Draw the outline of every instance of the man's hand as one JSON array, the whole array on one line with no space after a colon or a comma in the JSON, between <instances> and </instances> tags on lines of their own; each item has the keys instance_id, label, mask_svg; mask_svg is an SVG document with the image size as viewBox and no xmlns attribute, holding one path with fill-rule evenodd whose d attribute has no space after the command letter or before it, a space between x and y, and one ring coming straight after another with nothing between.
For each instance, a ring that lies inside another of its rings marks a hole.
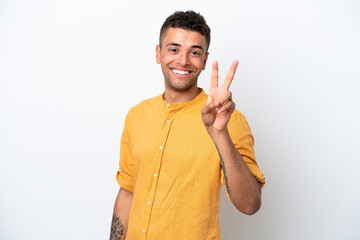
<instances>
[{"instance_id":1,"label":"man's hand","mask_svg":"<svg viewBox=\"0 0 360 240\"><path fill-rule=\"evenodd\" d=\"M218 87L218 64L216 60L213 63L211 78L211 86L207 102L201 111L202 115L202 119L207 130L211 136L214 134L222 132L227 130L227 125L229 121L231 116L235 109L235 104L232 100L232 93L228 90L231 83L235 74L238 63L236 59L232 64L222 87Z\"/></svg>"}]
</instances>

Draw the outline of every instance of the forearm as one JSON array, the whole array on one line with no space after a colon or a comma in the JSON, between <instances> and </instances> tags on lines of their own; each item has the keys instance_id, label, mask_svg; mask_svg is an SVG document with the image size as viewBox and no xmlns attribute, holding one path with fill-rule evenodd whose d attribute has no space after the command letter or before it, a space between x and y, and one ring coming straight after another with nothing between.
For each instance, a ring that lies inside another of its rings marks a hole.
<instances>
[{"instance_id":1,"label":"forearm","mask_svg":"<svg viewBox=\"0 0 360 240\"><path fill-rule=\"evenodd\" d=\"M133 194L124 189L121 188L116 199L113 214L112 222L111 227L110 240L124 240L126 237L128 227L128 223L131 206L132 204Z\"/></svg>"},{"instance_id":2,"label":"forearm","mask_svg":"<svg viewBox=\"0 0 360 240\"><path fill-rule=\"evenodd\" d=\"M217 148L220 157L225 179L226 185L227 190L231 200L237 209L242 212L246 214L253 214L260 208L261 204L261 189L260 184L253 175L249 169L247 165L238 151L235 147L233 143L227 130L219 133L213 134L211 136Z\"/></svg>"}]
</instances>

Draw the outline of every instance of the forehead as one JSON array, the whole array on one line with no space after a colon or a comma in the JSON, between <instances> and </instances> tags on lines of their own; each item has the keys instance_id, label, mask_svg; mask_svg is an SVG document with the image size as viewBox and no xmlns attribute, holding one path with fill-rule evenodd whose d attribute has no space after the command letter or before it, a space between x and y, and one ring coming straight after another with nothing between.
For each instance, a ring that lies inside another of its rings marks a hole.
<instances>
[{"instance_id":1,"label":"forehead","mask_svg":"<svg viewBox=\"0 0 360 240\"><path fill-rule=\"evenodd\" d=\"M165 33L162 39L162 45L166 45L170 43L177 43L181 45L182 46L186 46L199 45L203 47L203 49L206 49L206 38L198 32L190 30L188 30L180 28L169 28Z\"/></svg>"}]
</instances>

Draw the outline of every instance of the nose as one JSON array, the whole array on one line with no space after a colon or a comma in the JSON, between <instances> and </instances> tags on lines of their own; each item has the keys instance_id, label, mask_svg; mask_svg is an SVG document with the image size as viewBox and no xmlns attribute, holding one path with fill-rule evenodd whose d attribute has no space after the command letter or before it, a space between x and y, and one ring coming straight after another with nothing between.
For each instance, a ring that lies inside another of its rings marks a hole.
<instances>
[{"instance_id":1,"label":"nose","mask_svg":"<svg viewBox=\"0 0 360 240\"><path fill-rule=\"evenodd\" d=\"M183 53L178 54L177 63L180 65L184 66L189 65L189 57L187 53L185 52L181 52Z\"/></svg>"}]
</instances>

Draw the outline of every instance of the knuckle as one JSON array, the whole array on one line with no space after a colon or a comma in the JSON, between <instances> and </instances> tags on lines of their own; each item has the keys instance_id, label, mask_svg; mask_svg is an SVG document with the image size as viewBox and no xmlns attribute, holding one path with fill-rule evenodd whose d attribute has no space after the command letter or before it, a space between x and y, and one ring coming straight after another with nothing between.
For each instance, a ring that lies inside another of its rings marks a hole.
<instances>
[{"instance_id":1,"label":"knuckle","mask_svg":"<svg viewBox=\"0 0 360 240\"><path fill-rule=\"evenodd\" d=\"M229 91L227 92L227 96L230 100L232 98L232 94L231 91Z\"/></svg>"}]
</instances>

